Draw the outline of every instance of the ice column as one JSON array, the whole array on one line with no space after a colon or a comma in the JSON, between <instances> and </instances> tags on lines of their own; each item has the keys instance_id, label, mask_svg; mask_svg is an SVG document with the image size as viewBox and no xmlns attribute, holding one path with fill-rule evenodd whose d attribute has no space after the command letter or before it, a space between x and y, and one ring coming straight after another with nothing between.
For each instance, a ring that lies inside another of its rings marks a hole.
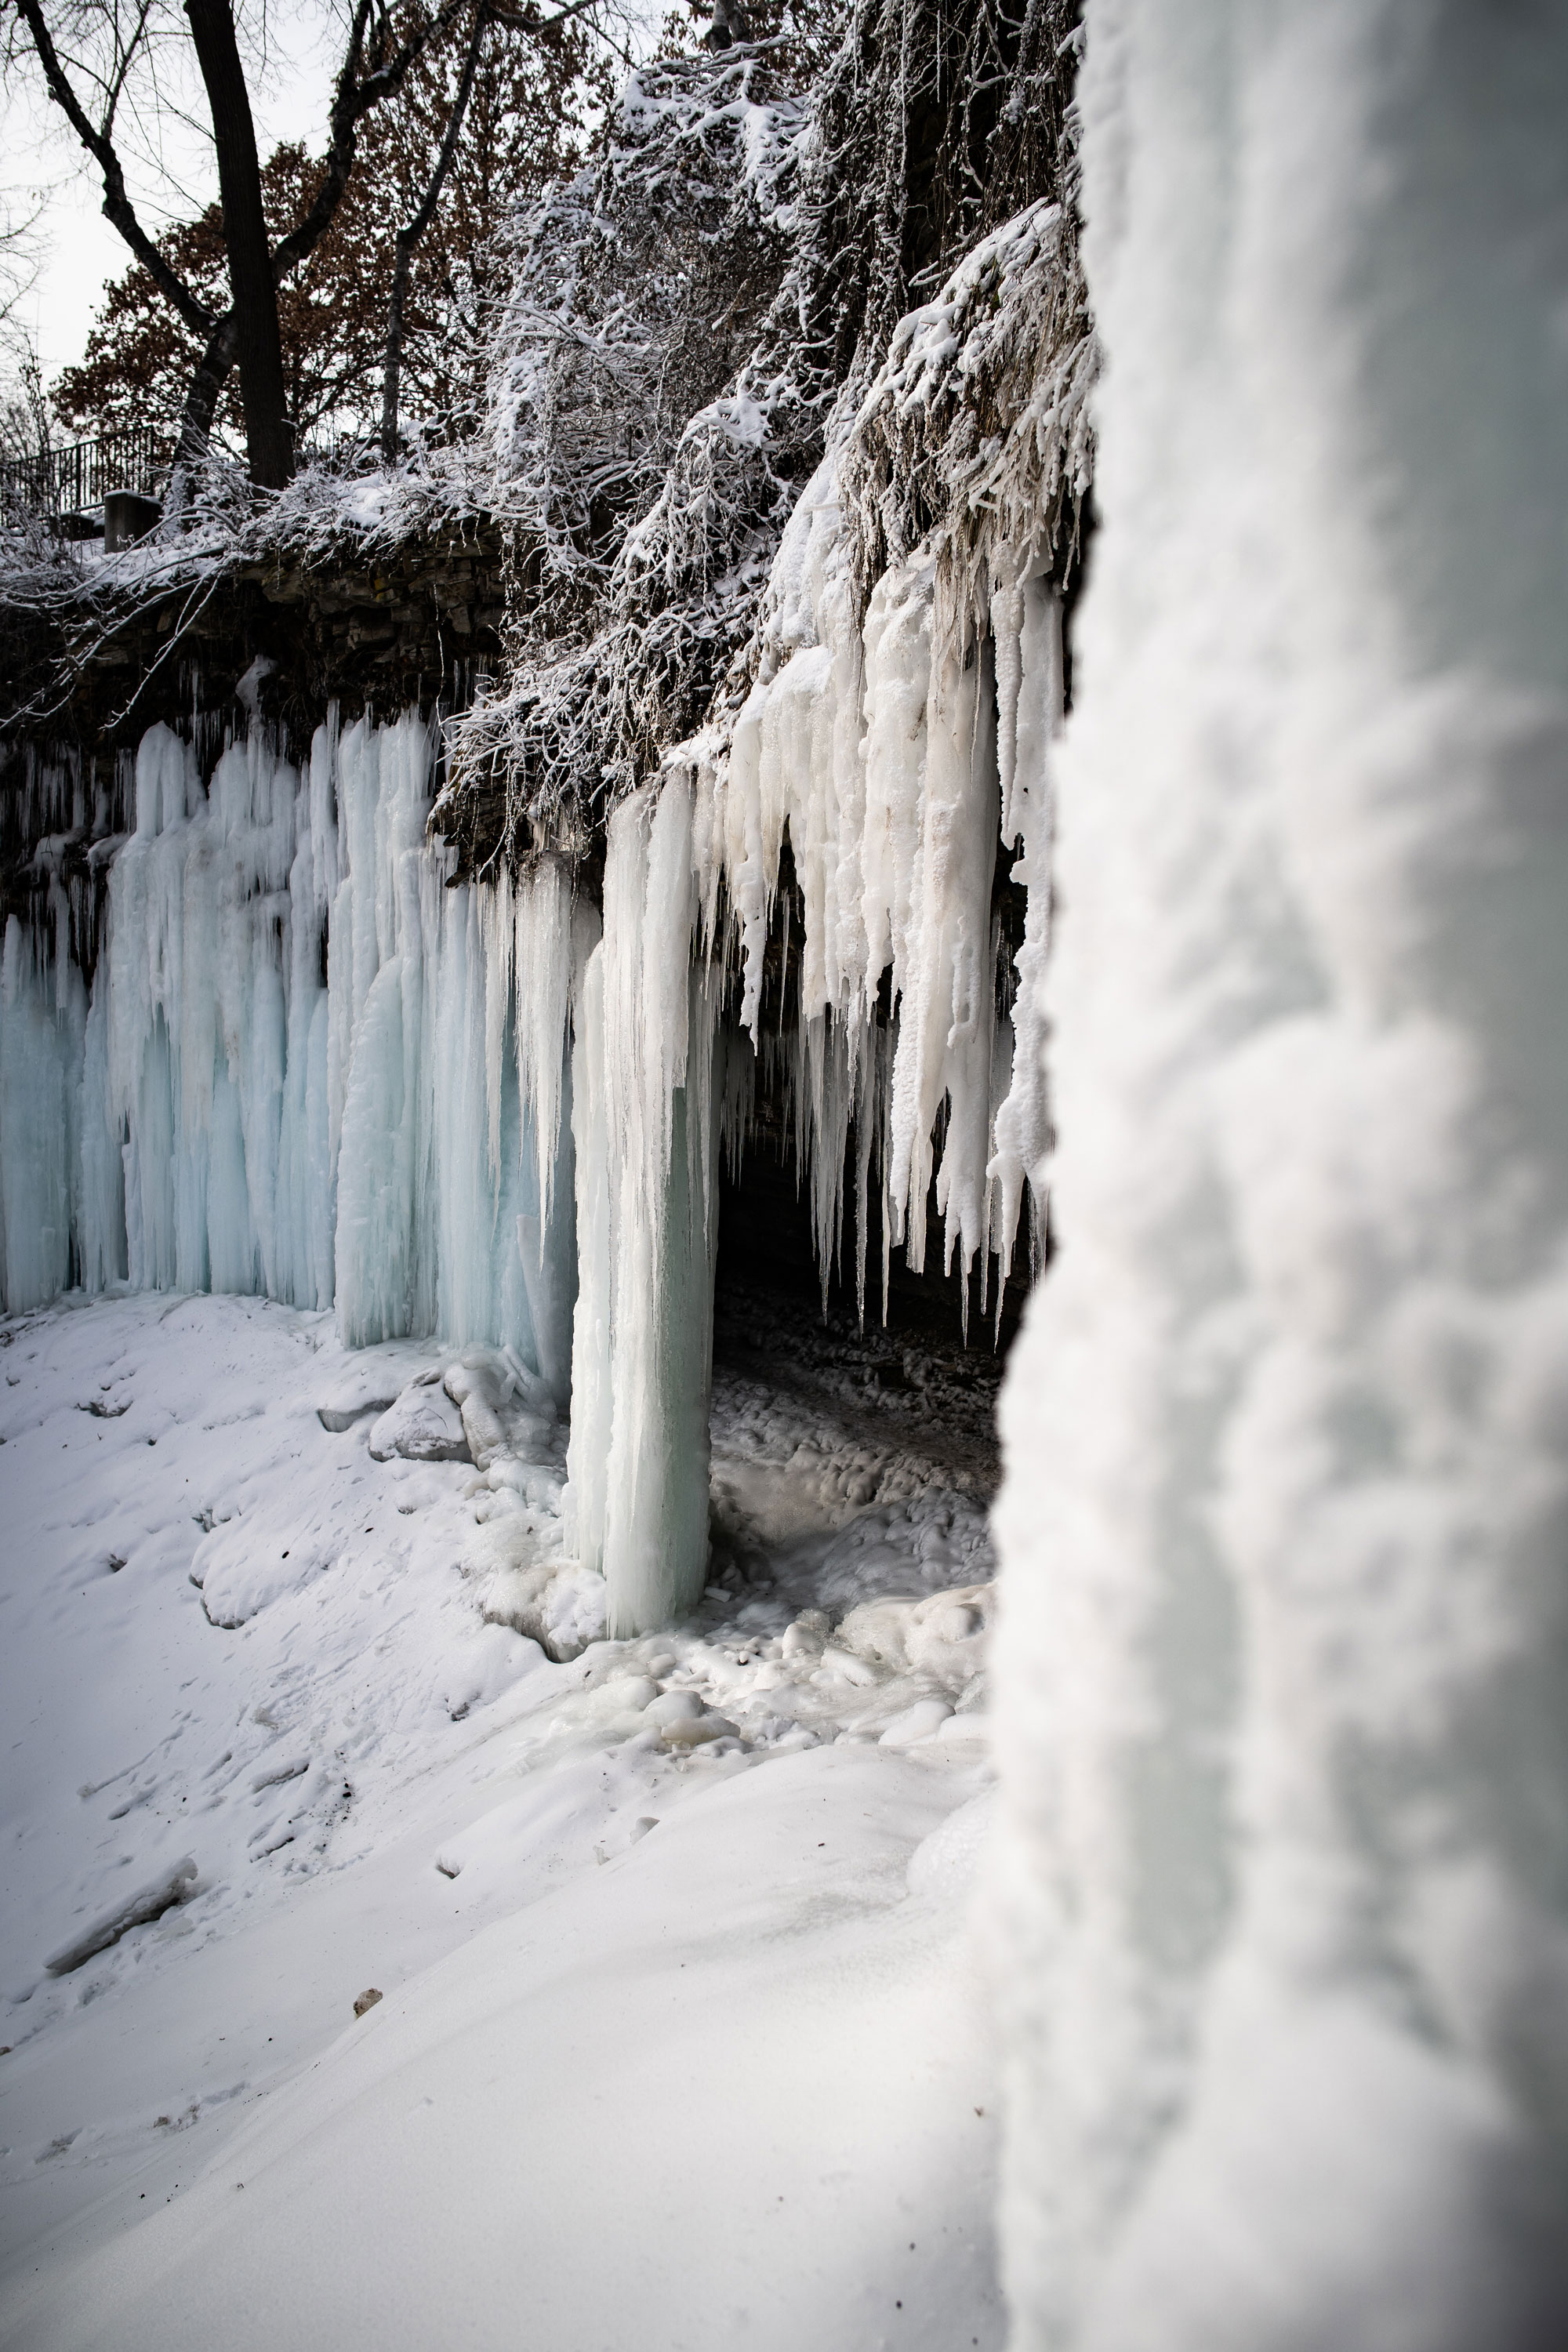
<instances>
[{"instance_id":1,"label":"ice column","mask_svg":"<svg viewBox=\"0 0 1568 2352\"><path fill-rule=\"evenodd\" d=\"M193 751L163 725L144 737L136 760L136 830L111 866L106 961L109 1114L125 1135L125 1211L130 1278L135 1286L294 1295L297 1270L306 1304L318 1304L313 1273L281 1218L289 1188L279 1189L293 911L289 890L298 777L258 734L225 751L205 794Z\"/></svg>"},{"instance_id":2,"label":"ice column","mask_svg":"<svg viewBox=\"0 0 1568 2352\"><path fill-rule=\"evenodd\" d=\"M603 939L588 958L576 1016L572 1119L576 1150L579 1290L573 1343L570 1481L573 1539L582 1561L606 1576L611 1633L626 1634L660 1623L695 1601L704 1583L708 1553L708 1478L717 1142L713 1078L718 1047L716 974L692 964L698 896L692 861L692 793L684 774L645 788L614 811L608 828Z\"/></svg>"},{"instance_id":3,"label":"ice column","mask_svg":"<svg viewBox=\"0 0 1568 2352\"><path fill-rule=\"evenodd\" d=\"M1075 708L1058 762L1060 920L1050 992L1058 1259L1032 1309L1005 1386L1000 1725L1010 2082L1004 2242L1018 2352L1316 2352L1324 2346L1533 2352L1568 2341L1568 16L1421 0L1091 0L1082 96L1088 268L1108 363L1099 406L1100 531L1076 643Z\"/></svg>"}]
</instances>

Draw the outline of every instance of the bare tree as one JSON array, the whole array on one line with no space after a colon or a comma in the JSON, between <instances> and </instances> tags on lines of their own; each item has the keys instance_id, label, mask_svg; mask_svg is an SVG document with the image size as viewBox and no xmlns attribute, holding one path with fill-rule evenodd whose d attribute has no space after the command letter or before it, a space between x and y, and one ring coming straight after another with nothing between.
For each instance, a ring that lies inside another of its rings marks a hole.
<instances>
[{"instance_id":1,"label":"bare tree","mask_svg":"<svg viewBox=\"0 0 1568 2352\"><path fill-rule=\"evenodd\" d=\"M50 452L50 419L37 353L31 341L13 319L0 320L5 333L0 348L6 381L0 383L0 458L36 461L42 467L48 466Z\"/></svg>"},{"instance_id":2,"label":"bare tree","mask_svg":"<svg viewBox=\"0 0 1568 2352\"><path fill-rule=\"evenodd\" d=\"M277 287L308 257L333 218L353 169L359 127L371 110L396 94L418 57L450 31L471 0L444 0L405 19L398 28L368 0L355 0L331 112L327 167L310 206L276 245L268 245L252 110L237 40L233 0L186 0L185 11L210 110L222 200L231 299L221 311L198 297L143 226L127 188L115 128L129 79L172 21L153 15L167 0L133 0L130 8L103 0L67 11L61 0L15 0L49 94L102 175L105 214L203 349L186 399L175 463L176 482L192 475L205 457L218 396L231 370L238 362L251 478L260 488L279 488L293 469L292 433L286 405L278 320ZM517 21L536 35L586 11L587 0L546 19L527 8ZM56 26L68 25L91 36L76 54L63 57Z\"/></svg>"}]
</instances>

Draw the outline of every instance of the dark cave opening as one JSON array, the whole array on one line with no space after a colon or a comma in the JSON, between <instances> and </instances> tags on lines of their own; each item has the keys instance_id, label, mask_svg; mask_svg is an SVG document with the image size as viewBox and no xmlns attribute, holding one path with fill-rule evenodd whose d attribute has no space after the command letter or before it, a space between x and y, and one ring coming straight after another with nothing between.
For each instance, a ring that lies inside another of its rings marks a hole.
<instances>
[{"instance_id":1,"label":"dark cave opening","mask_svg":"<svg viewBox=\"0 0 1568 2352\"><path fill-rule=\"evenodd\" d=\"M853 1140L837 1264L829 1269L826 1309L806 1190L799 1181L781 1103L760 1098L738 1175L721 1166L715 1286L715 1333L721 1350L750 1299L765 1299L773 1311L846 1336L857 1328L855 1203L852 1181ZM998 1318L994 1258L983 1306L979 1262L969 1275L967 1337L964 1329L963 1281L942 1270L942 1236L933 1185L929 1202L925 1271L914 1272L897 1245L889 1253L884 1319L880 1195L874 1175L868 1202L864 1347L886 1356L889 1381L903 1349L969 1358L999 1372L1016 1334L1032 1284L1028 1232L1023 1224Z\"/></svg>"}]
</instances>

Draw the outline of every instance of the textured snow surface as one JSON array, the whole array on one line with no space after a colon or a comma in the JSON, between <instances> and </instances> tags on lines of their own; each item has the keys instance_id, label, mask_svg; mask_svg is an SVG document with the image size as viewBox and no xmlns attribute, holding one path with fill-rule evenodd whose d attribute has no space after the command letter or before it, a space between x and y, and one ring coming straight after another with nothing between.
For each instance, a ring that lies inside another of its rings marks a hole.
<instances>
[{"instance_id":1,"label":"textured snow surface","mask_svg":"<svg viewBox=\"0 0 1568 2352\"><path fill-rule=\"evenodd\" d=\"M715 1582L691 1616L663 1633L554 1661L507 1620L540 1608L538 1567L561 1579L562 1427L499 1350L409 1340L346 1353L328 1315L247 1298L122 1294L62 1305L0 1327L0 1488L5 1500L0 1709L8 1745L0 1934L1 2340L8 2345L428 2347L447 2342L599 2347L998 2346L1003 2331L992 2242L995 2107L970 1888L991 1801L982 1670L989 1611L990 1392L916 1360L896 1395L877 1389L874 1349L840 1334L814 1374L810 1333L747 1309L740 1369L721 1351L714 1403ZM500 1437L489 1465L416 1458L421 1402L479 1444ZM591 1634L570 1588L553 1602L567 1648Z\"/></svg>"},{"instance_id":2,"label":"textured snow surface","mask_svg":"<svg viewBox=\"0 0 1568 2352\"><path fill-rule=\"evenodd\" d=\"M1058 756L1060 921L1052 975L1055 1262L1008 1370L998 1743L1006 1810L1010 2129L1005 2233L1020 2352L1065 2344L1101 2352L1521 2352L1568 2343L1568 23L1561 11L1350 0L1194 8L1190 0L1096 0L1081 89L1087 268L1106 361L1098 412L1100 533L1075 635L1074 711Z\"/></svg>"}]
</instances>

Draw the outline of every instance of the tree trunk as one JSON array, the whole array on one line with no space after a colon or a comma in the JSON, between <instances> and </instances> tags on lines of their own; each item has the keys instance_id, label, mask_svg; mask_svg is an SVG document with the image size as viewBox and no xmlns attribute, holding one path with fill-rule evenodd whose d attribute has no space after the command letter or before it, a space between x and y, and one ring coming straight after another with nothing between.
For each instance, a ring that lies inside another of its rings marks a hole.
<instances>
[{"instance_id":1,"label":"tree trunk","mask_svg":"<svg viewBox=\"0 0 1568 2352\"><path fill-rule=\"evenodd\" d=\"M216 404L235 361L237 343L236 318L232 308L221 317L195 372L185 399L165 507L165 515L179 515L189 503L193 481L198 475L208 452Z\"/></svg>"},{"instance_id":2,"label":"tree trunk","mask_svg":"<svg viewBox=\"0 0 1568 2352\"><path fill-rule=\"evenodd\" d=\"M389 307L384 359L383 408L381 433L383 462L389 468L396 464L399 433L400 377L405 299L414 242L405 227L397 232L395 244L395 268Z\"/></svg>"},{"instance_id":3,"label":"tree trunk","mask_svg":"<svg viewBox=\"0 0 1568 2352\"><path fill-rule=\"evenodd\" d=\"M262 203L259 167L252 114L237 42L231 0L184 0L211 110L233 301L234 351L238 362L251 478L258 488L281 488L293 471L293 436L287 411L276 286Z\"/></svg>"}]
</instances>

